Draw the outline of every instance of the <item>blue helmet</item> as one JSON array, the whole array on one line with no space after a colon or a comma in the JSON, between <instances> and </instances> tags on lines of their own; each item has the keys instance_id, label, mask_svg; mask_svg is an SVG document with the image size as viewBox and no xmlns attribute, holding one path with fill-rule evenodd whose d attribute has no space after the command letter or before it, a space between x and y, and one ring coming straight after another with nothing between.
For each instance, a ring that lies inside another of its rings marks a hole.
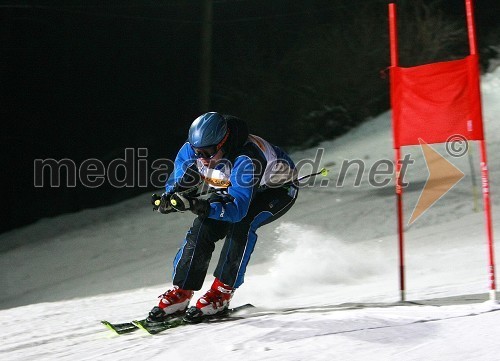
<instances>
[{"instance_id":1,"label":"blue helmet","mask_svg":"<svg viewBox=\"0 0 500 361\"><path fill-rule=\"evenodd\" d=\"M201 148L219 145L226 137L228 132L227 123L224 117L220 114L216 112L210 112L202 115L195 119L190 127L189 131L188 140L192 147Z\"/></svg>"}]
</instances>

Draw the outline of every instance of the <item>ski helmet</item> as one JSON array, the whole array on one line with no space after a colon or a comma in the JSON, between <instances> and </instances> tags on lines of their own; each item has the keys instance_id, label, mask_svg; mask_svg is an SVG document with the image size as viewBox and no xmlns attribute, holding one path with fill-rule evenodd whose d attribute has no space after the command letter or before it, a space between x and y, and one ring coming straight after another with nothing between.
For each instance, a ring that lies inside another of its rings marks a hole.
<instances>
[{"instance_id":1,"label":"ski helmet","mask_svg":"<svg viewBox=\"0 0 500 361\"><path fill-rule=\"evenodd\" d=\"M203 148L213 146L217 146L218 150L227 139L228 133L227 123L224 117L220 114L216 112L210 112L202 115L195 119L190 127L189 131L188 140L192 147L197 148Z\"/></svg>"}]
</instances>

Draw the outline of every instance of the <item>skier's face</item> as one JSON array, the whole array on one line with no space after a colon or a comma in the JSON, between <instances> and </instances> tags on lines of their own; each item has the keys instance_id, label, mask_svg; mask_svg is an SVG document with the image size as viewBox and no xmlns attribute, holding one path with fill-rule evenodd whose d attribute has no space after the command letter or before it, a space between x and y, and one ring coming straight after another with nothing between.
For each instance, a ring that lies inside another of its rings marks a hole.
<instances>
[{"instance_id":1,"label":"skier's face","mask_svg":"<svg viewBox=\"0 0 500 361\"><path fill-rule=\"evenodd\" d=\"M219 149L219 150L209 157L199 157L203 165L209 168L214 168L223 157L223 153L222 149Z\"/></svg>"},{"instance_id":2,"label":"skier's face","mask_svg":"<svg viewBox=\"0 0 500 361\"><path fill-rule=\"evenodd\" d=\"M192 147L196 157L200 160L203 165L210 168L215 166L220 160L223 156L223 152L222 147L214 146L210 146L212 147L198 148Z\"/></svg>"}]
</instances>

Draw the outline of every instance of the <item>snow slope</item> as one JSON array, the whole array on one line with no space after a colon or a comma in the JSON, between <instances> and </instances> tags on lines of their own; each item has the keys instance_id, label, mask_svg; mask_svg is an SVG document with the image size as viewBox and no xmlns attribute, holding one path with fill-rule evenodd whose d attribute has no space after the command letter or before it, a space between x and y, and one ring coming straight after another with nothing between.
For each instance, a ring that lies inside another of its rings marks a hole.
<instances>
[{"instance_id":1,"label":"snow slope","mask_svg":"<svg viewBox=\"0 0 500 361\"><path fill-rule=\"evenodd\" d=\"M368 183L369 168L378 160L393 158L389 113L384 113L339 139L321 144L325 151L322 163L333 169L329 176L329 187L302 188L297 205L274 225L263 228L243 286L235 294L233 305L251 302L259 307L243 319L219 324L190 326L151 336L140 332L117 337L100 325L99 320L121 321L143 316L157 301L156 296L170 286L171 262L192 219L188 214L159 215L150 210L148 194L116 205L43 220L33 225L0 235L0 323L0 360L102 360L155 359L211 360L215 358L252 360L500 360L500 306L488 300L487 250L482 213L474 211L471 173L467 157L449 159L467 176L406 230L407 298L415 303L399 304L395 202L392 184L376 189ZM500 184L500 68L494 73L485 75L482 80L484 111L488 145L495 234L500 234ZM405 191L405 220L409 219L428 174L419 146L406 149L415 161L408 174L409 187ZM355 171L350 171L342 187L336 186L342 161L362 159L366 167L360 186L354 186ZM314 158L316 148L293 154L294 159ZM445 155L443 147L432 146Z\"/></svg>"}]
</instances>

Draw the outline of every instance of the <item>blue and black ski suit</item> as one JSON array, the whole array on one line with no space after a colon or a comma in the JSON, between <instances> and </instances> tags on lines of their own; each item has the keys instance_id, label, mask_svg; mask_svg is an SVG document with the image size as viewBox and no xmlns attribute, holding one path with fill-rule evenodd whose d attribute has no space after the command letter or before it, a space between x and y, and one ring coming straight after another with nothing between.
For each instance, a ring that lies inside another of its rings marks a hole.
<instances>
[{"instance_id":1,"label":"blue and black ski suit","mask_svg":"<svg viewBox=\"0 0 500 361\"><path fill-rule=\"evenodd\" d=\"M208 169L198 160L190 144L186 142L179 151L176 158L174 170L167 181L166 192L171 193L180 190L187 177L193 179L193 171L198 174L205 183L218 189L209 199L210 209L207 217L197 217L187 233L183 243L174 260L173 284L187 290L198 290L202 287L216 242L221 239L225 240L214 275L222 282L234 288L239 287L244 281L245 272L257 240L256 232L258 228L277 219L287 212L295 202L299 189L292 181L297 177L294 163L284 151L259 137L249 134L245 122L232 116L226 116L230 136L224 150L224 160L213 169Z\"/></svg>"}]
</instances>

